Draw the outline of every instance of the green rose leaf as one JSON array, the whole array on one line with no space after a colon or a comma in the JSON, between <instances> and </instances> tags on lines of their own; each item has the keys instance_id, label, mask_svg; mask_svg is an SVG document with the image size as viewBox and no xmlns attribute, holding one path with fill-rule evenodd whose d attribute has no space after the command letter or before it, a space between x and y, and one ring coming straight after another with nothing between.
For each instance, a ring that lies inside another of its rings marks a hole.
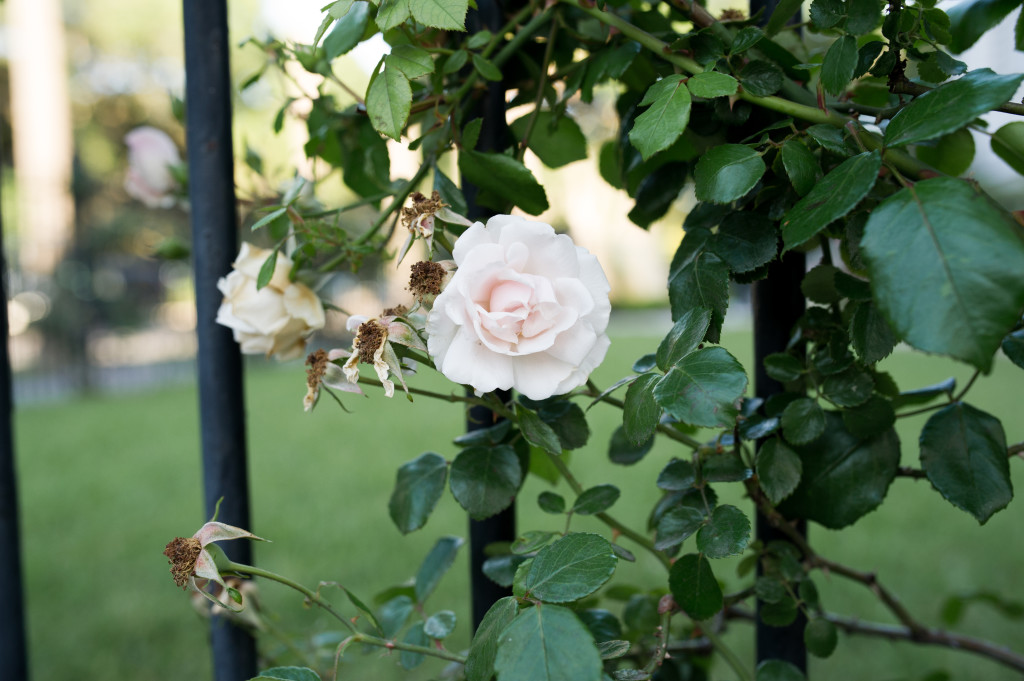
<instances>
[{"instance_id":1,"label":"green rose leaf","mask_svg":"<svg viewBox=\"0 0 1024 681\"><path fill-rule=\"evenodd\" d=\"M813 188L820 170L817 159L807 146L798 140L790 139L783 143L781 154L784 168L797 194L804 196Z\"/></svg>"},{"instance_id":2,"label":"green rose leaf","mask_svg":"<svg viewBox=\"0 0 1024 681\"><path fill-rule=\"evenodd\" d=\"M862 153L845 161L829 173L811 189L809 193L789 210L782 221L782 235L786 250L799 246L817 234L830 223L846 215L866 196L873 186L881 166L881 156L878 151Z\"/></svg>"},{"instance_id":3,"label":"green rose leaf","mask_svg":"<svg viewBox=\"0 0 1024 681\"><path fill-rule=\"evenodd\" d=\"M833 653L838 643L838 634L835 625L827 620L820 618L809 620L804 630L804 639L808 652L817 657L826 658Z\"/></svg>"},{"instance_id":4,"label":"green rose leaf","mask_svg":"<svg viewBox=\"0 0 1024 681\"><path fill-rule=\"evenodd\" d=\"M848 16L846 29L850 34L858 35L872 31L878 24L881 17L882 5L881 0L848 0Z\"/></svg>"},{"instance_id":5,"label":"green rose leaf","mask_svg":"<svg viewBox=\"0 0 1024 681\"><path fill-rule=\"evenodd\" d=\"M633 443L625 433L625 428L619 425L613 432L609 442L608 455L611 462L621 465L631 465L640 461L653 448L654 438L650 437L638 445Z\"/></svg>"},{"instance_id":6,"label":"green rose leaf","mask_svg":"<svg viewBox=\"0 0 1024 681\"><path fill-rule=\"evenodd\" d=\"M705 522L705 513L697 508L686 506L677 506L662 515L657 522L655 548L659 550L667 550L680 544L687 538L699 530Z\"/></svg>"},{"instance_id":7,"label":"green rose leaf","mask_svg":"<svg viewBox=\"0 0 1024 681\"><path fill-rule=\"evenodd\" d=\"M691 425L712 427L733 425L739 412L736 403L746 390L748 380L745 372L739 362L722 347L708 347L685 356L654 387L654 396L658 404L678 420Z\"/></svg>"},{"instance_id":8,"label":"green rose leaf","mask_svg":"<svg viewBox=\"0 0 1024 681\"><path fill-rule=\"evenodd\" d=\"M405 44L394 46L389 55L385 57L386 65L398 70L404 74L407 78L412 79L427 75L434 72L434 63L429 52L413 45Z\"/></svg>"},{"instance_id":9,"label":"green rose leaf","mask_svg":"<svg viewBox=\"0 0 1024 681\"><path fill-rule=\"evenodd\" d=\"M969 130L962 128L939 138L932 143L919 145L914 150L919 159L948 175L957 176L967 171L975 155L975 145L973 136ZM996 143L993 136L993 149Z\"/></svg>"},{"instance_id":10,"label":"green rose leaf","mask_svg":"<svg viewBox=\"0 0 1024 681\"><path fill-rule=\"evenodd\" d=\"M695 307L686 311L676 322L673 327L659 345L656 356L657 365L662 371L666 371L677 362L698 347L705 337L711 321L711 310L699 307ZM660 417L660 408L657 412Z\"/></svg>"},{"instance_id":11,"label":"green rose leaf","mask_svg":"<svg viewBox=\"0 0 1024 681\"><path fill-rule=\"evenodd\" d=\"M842 93L852 78L857 64L858 51L856 38L852 35L843 35L832 43L825 55L822 65L821 76L821 82L825 90L831 94L838 95Z\"/></svg>"},{"instance_id":12,"label":"green rose leaf","mask_svg":"<svg viewBox=\"0 0 1024 681\"><path fill-rule=\"evenodd\" d=\"M851 319L849 331L850 335L851 345L864 364L874 364L889 355L895 347L897 339L888 322L873 303L865 302L858 306Z\"/></svg>"},{"instance_id":13,"label":"green rose leaf","mask_svg":"<svg viewBox=\"0 0 1024 681\"><path fill-rule=\"evenodd\" d=\"M404 643L417 646L426 646L429 642L429 640L424 632L424 623L421 621L412 625L403 638ZM400 664L404 669L409 670L413 669L424 661L425 656L420 653L403 650L400 652L399 659Z\"/></svg>"},{"instance_id":14,"label":"green rose leaf","mask_svg":"<svg viewBox=\"0 0 1024 681\"><path fill-rule=\"evenodd\" d=\"M305 667L288 666L284 667L276 667L264 670L254 679L268 679L278 681L321 681L321 677L314 671Z\"/></svg>"},{"instance_id":15,"label":"green rose leaf","mask_svg":"<svg viewBox=\"0 0 1024 681\"><path fill-rule=\"evenodd\" d=\"M765 370L768 376L782 383L798 380L803 374L805 370L804 362L792 355L784 353L777 353L766 356L764 360L764 364Z\"/></svg>"},{"instance_id":16,"label":"green rose leaf","mask_svg":"<svg viewBox=\"0 0 1024 681\"><path fill-rule=\"evenodd\" d=\"M881 504L898 469L900 454L899 438L891 428L872 438L857 438L846 429L839 414L830 412L826 416L826 425L823 435L809 445L794 447L802 461L803 472L801 482L795 492L781 504L780 508L787 517L806 517L832 529L839 529L852 523Z\"/></svg>"},{"instance_id":17,"label":"green rose leaf","mask_svg":"<svg viewBox=\"0 0 1024 681\"><path fill-rule=\"evenodd\" d=\"M640 152L643 159L647 160L656 153L668 148L678 139L685 129L689 121L691 98L690 92L683 83L683 76L675 74L659 80L650 87L641 101L639 106L649 106L648 110L636 117L634 124L629 133L629 139L633 146Z\"/></svg>"},{"instance_id":18,"label":"green rose leaf","mask_svg":"<svg viewBox=\"0 0 1024 681\"><path fill-rule=\"evenodd\" d=\"M707 620L721 610L724 604L723 595L707 558L700 554L687 554L678 559L670 569L669 581L670 589L677 604L691 617L696 620Z\"/></svg>"},{"instance_id":19,"label":"green rose leaf","mask_svg":"<svg viewBox=\"0 0 1024 681\"><path fill-rule=\"evenodd\" d=\"M917 406L929 403L939 397L945 397L951 401L956 387L956 379L951 377L937 384L921 388L903 392L894 398L893 405L895 408L899 408L911 406Z\"/></svg>"},{"instance_id":20,"label":"green rose leaf","mask_svg":"<svg viewBox=\"0 0 1024 681\"><path fill-rule=\"evenodd\" d=\"M746 548L749 542L751 525L749 520L743 512L735 506L723 504L715 508L708 519L708 523L698 531L696 541L698 549L709 558L722 558L742 553Z\"/></svg>"},{"instance_id":21,"label":"green rose leaf","mask_svg":"<svg viewBox=\"0 0 1024 681\"><path fill-rule=\"evenodd\" d=\"M410 0L411 15L420 23L433 28L460 31L465 31L465 20L468 7L468 0Z\"/></svg>"},{"instance_id":22,"label":"green rose leaf","mask_svg":"<svg viewBox=\"0 0 1024 681\"><path fill-rule=\"evenodd\" d=\"M797 667L790 663L782 660L765 660L757 666L755 681L806 681L806 677Z\"/></svg>"},{"instance_id":23,"label":"green rose leaf","mask_svg":"<svg viewBox=\"0 0 1024 681\"><path fill-rule=\"evenodd\" d=\"M403 465L398 469L396 483L389 501L389 513L394 523L402 533L406 534L422 527L435 507L443 492L447 473L447 463L444 458L435 453L428 452L414 460Z\"/></svg>"},{"instance_id":24,"label":"green rose leaf","mask_svg":"<svg viewBox=\"0 0 1024 681\"><path fill-rule=\"evenodd\" d=\"M402 628L413 611L415 606L409 595L401 594L389 600L382 605L379 612L380 627L386 638L394 638Z\"/></svg>"},{"instance_id":25,"label":"green rose leaf","mask_svg":"<svg viewBox=\"0 0 1024 681\"><path fill-rule=\"evenodd\" d=\"M852 368L827 377L822 386L822 396L839 407L853 407L863 404L870 398L874 388L874 382L869 373Z\"/></svg>"},{"instance_id":26,"label":"green rose leaf","mask_svg":"<svg viewBox=\"0 0 1024 681\"><path fill-rule=\"evenodd\" d=\"M738 89L738 83L735 78L726 74L711 71L697 74L688 79L686 83L688 89L693 96L705 98L734 95Z\"/></svg>"},{"instance_id":27,"label":"green rose leaf","mask_svg":"<svg viewBox=\"0 0 1024 681\"><path fill-rule=\"evenodd\" d=\"M454 562L458 550L465 541L459 537L448 536L439 538L421 565L415 577L415 597L417 603L423 604L436 588L441 579Z\"/></svg>"},{"instance_id":28,"label":"green rose leaf","mask_svg":"<svg viewBox=\"0 0 1024 681\"><path fill-rule=\"evenodd\" d=\"M602 484L583 491L576 500L571 511L581 515L592 515L604 512L616 502L620 495L620 491L616 486L609 484Z\"/></svg>"},{"instance_id":29,"label":"green rose leaf","mask_svg":"<svg viewBox=\"0 0 1024 681\"><path fill-rule=\"evenodd\" d=\"M587 141L578 124L568 115L555 116L551 111L540 111L525 115L512 123L511 129L517 140L522 142L532 118L536 118L527 145L545 165L551 168L558 168L587 157Z\"/></svg>"},{"instance_id":30,"label":"green rose leaf","mask_svg":"<svg viewBox=\"0 0 1024 681\"><path fill-rule=\"evenodd\" d=\"M895 422L895 413L891 401L879 395L874 395L864 404L848 409L843 410L842 415L844 423L851 434L860 438L869 438L890 428Z\"/></svg>"},{"instance_id":31,"label":"green rose leaf","mask_svg":"<svg viewBox=\"0 0 1024 681\"><path fill-rule=\"evenodd\" d=\"M538 505L544 512L552 514L561 514L565 512L566 504L565 500L561 495L548 491L543 491L538 496Z\"/></svg>"},{"instance_id":32,"label":"green rose leaf","mask_svg":"<svg viewBox=\"0 0 1024 681\"><path fill-rule=\"evenodd\" d=\"M693 464L689 461L677 459L672 459L660 472L656 483L658 488L669 491L675 491L686 490L692 487L696 481L696 472Z\"/></svg>"},{"instance_id":33,"label":"green rose leaf","mask_svg":"<svg viewBox=\"0 0 1024 681\"><path fill-rule=\"evenodd\" d=\"M1019 174L1024 175L1024 121L1015 121L1003 126L992 135L991 144L993 151Z\"/></svg>"},{"instance_id":34,"label":"green rose leaf","mask_svg":"<svg viewBox=\"0 0 1024 681\"><path fill-rule=\"evenodd\" d=\"M466 681L488 681L494 676L494 665L498 650L501 633L515 618L518 613L518 604L514 597L508 596L498 600L488 610L474 635L465 666Z\"/></svg>"},{"instance_id":35,"label":"green rose leaf","mask_svg":"<svg viewBox=\"0 0 1024 681\"><path fill-rule=\"evenodd\" d=\"M349 11L335 23L334 27L324 40L323 44L324 52L329 61L347 53L357 45L361 40L369 22L369 2L358 1L351 4Z\"/></svg>"},{"instance_id":36,"label":"green rose leaf","mask_svg":"<svg viewBox=\"0 0 1024 681\"><path fill-rule=\"evenodd\" d=\"M745 145L735 144L722 144L708 150L697 163L694 170L695 188L697 199L721 204L729 203L746 195L757 183L765 172L766 166L759 153Z\"/></svg>"},{"instance_id":37,"label":"green rose leaf","mask_svg":"<svg viewBox=\"0 0 1024 681\"><path fill-rule=\"evenodd\" d=\"M774 438L765 442L757 453L756 464L756 469L760 486L772 503L777 504L790 495L796 488L800 481L802 473L802 463L798 455L781 440Z\"/></svg>"},{"instance_id":38,"label":"green rose leaf","mask_svg":"<svg viewBox=\"0 0 1024 681\"><path fill-rule=\"evenodd\" d=\"M534 597L548 603L561 603L574 601L589 595L594 592L609 579L615 570L617 558L609 542L599 535L586 533L571 533L542 549L533 560L522 586Z\"/></svg>"},{"instance_id":39,"label":"green rose leaf","mask_svg":"<svg viewBox=\"0 0 1024 681\"><path fill-rule=\"evenodd\" d=\"M729 48L730 54L735 55L741 54L760 42L764 35L763 31L759 28L755 26L746 26L737 32Z\"/></svg>"},{"instance_id":40,"label":"green rose leaf","mask_svg":"<svg viewBox=\"0 0 1024 681\"><path fill-rule=\"evenodd\" d=\"M1001 344L1001 348L1008 358L1018 367L1024 368L1024 328L1007 335L1003 340Z\"/></svg>"},{"instance_id":41,"label":"green rose leaf","mask_svg":"<svg viewBox=\"0 0 1024 681\"><path fill-rule=\"evenodd\" d=\"M845 15L845 9L843 0L813 0L810 7L809 14L810 20L816 28L823 29L831 28L839 23Z\"/></svg>"},{"instance_id":42,"label":"green rose leaf","mask_svg":"<svg viewBox=\"0 0 1024 681\"><path fill-rule=\"evenodd\" d=\"M603 668L602 661L591 634L570 609L554 605L540 604L521 612L502 632L494 666L499 681L601 681Z\"/></svg>"},{"instance_id":43,"label":"green rose leaf","mask_svg":"<svg viewBox=\"0 0 1024 681\"><path fill-rule=\"evenodd\" d=\"M529 443L553 455L560 455L562 451L561 442L553 428L542 420L538 414L520 404L516 404L516 413L523 436Z\"/></svg>"},{"instance_id":44,"label":"green rose leaf","mask_svg":"<svg viewBox=\"0 0 1024 681\"><path fill-rule=\"evenodd\" d=\"M491 61L476 53L471 54L472 63L476 71L487 80L494 82L502 80L502 74L499 68Z\"/></svg>"},{"instance_id":45,"label":"green rose leaf","mask_svg":"<svg viewBox=\"0 0 1024 681\"><path fill-rule=\"evenodd\" d=\"M739 75L741 84L746 92L755 96L763 97L772 95L780 89L784 82L784 75L781 69L770 62L762 60L751 60L742 70Z\"/></svg>"},{"instance_id":46,"label":"green rose leaf","mask_svg":"<svg viewBox=\"0 0 1024 681\"><path fill-rule=\"evenodd\" d=\"M705 339L711 342L718 342L729 301L729 268L717 255L704 251L678 268L673 268L669 281L669 297L673 320L678 320L688 311L695 308L705 308L712 311L712 318Z\"/></svg>"},{"instance_id":47,"label":"green rose leaf","mask_svg":"<svg viewBox=\"0 0 1024 681\"><path fill-rule=\"evenodd\" d=\"M963 0L946 11L950 21L952 41L948 45L953 52L961 53L972 45L986 32L997 25L1011 12L1020 5L1019 0Z\"/></svg>"},{"instance_id":48,"label":"green rose leaf","mask_svg":"<svg viewBox=\"0 0 1024 681\"><path fill-rule=\"evenodd\" d=\"M539 184L530 170L520 162L513 158L499 153L471 151L464 148L459 154L458 165L465 179L491 194L513 203L529 214L536 215L548 209L549 205L544 188Z\"/></svg>"},{"instance_id":49,"label":"green rose leaf","mask_svg":"<svg viewBox=\"0 0 1024 681\"><path fill-rule=\"evenodd\" d=\"M988 372L994 353L1007 330L1015 323L1024 304L1024 241L1017 223L968 182L951 178L937 178L919 182L894 194L872 211L861 246L870 273L877 303L899 337L920 350L953 356Z\"/></svg>"},{"instance_id":50,"label":"green rose leaf","mask_svg":"<svg viewBox=\"0 0 1024 681\"><path fill-rule=\"evenodd\" d=\"M449 610L443 610L431 616L425 621L423 630L428 638L440 640L445 638L452 633L456 625L456 616L454 612Z\"/></svg>"},{"instance_id":51,"label":"green rose leaf","mask_svg":"<svg viewBox=\"0 0 1024 681\"><path fill-rule=\"evenodd\" d=\"M788 442L797 445L811 443L823 434L826 424L825 413L814 399L807 398L799 398L789 403L782 412L781 421L784 436Z\"/></svg>"},{"instance_id":52,"label":"green rose leaf","mask_svg":"<svg viewBox=\"0 0 1024 681\"><path fill-rule=\"evenodd\" d=\"M369 116L375 130L395 140L399 140L409 116L412 98L411 87L407 76L396 68L389 68L386 63L384 70L372 82L367 92L366 105Z\"/></svg>"},{"instance_id":53,"label":"green rose leaf","mask_svg":"<svg viewBox=\"0 0 1024 681\"><path fill-rule=\"evenodd\" d=\"M401 24L409 18L410 14L409 0L381 0L376 13L375 22L378 28L383 32L389 31Z\"/></svg>"},{"instance_id":54,"label":"green rose leaf","mask_svg":"<svg viewBox=\"0 0 1024 681\"><path fill-rule=\"evenodd\" d=\"M774 35L784 28L789 21L801 8L802 4L802 0L780 0L773 11L765 27L765 33L770 36Z\"/></svg>"},{"instance_id":55,"label":"green rose leaf","mask_svg":"<svg viewBox=\"0 0 1024 681\"><path fill-rule=\"evenodd\" d=\"M921 463L931 483L948 501L971 514L982 524L1011 501L1013 495L1005 435L1000 421L989 414L963 403L954 403L942 409L931 416L922 431L920 439Z\"/></svg>"},{"instance_id":56,"label":"green rose leaf","mask_svg":"<svg viewBox=\"0 0 1024 681\"><path fill-rule=\"evenodd\" d=\"M258 290L267 286L270 282L276 269L276 264L278 256L278 249L274 248L262 264L258 272L256 285ZM282 211L287 209L278 209Z\"/></svg>"},{"instance_id":57,"label":"green rose leaf","mask_svg":"<svg viewBox=\"0 0 1024 681\"><path fill-rule=\"evenodd\" d=\"M980 115L997 107L1012 98L1024 76L1020 74L997 75L990 69L977 69L956 80L948 82L918 97L894 116L885 130L885 145L891 147L918 142L935 138L963 127Z\"/></svg>"},{"instance_id":58,"label":"green rose leaf","mask_svg":"<svg viewBox=\"0 0 1024 681\"><path fill-rule=\"evenodd\" d=\"M649 440L653 434L659 422L662 411L654 396L654 389L661 377L656 374L643 374L631 383L627 389L623 412L623 428L625 436L632 445L638 447Z\"/></svg>"},{"instance_id":59,"label":"green rose leaf","mask_svg":"<svg viewBox=\"0 0 1024 681\"><path fill-rule=\"evenodd\" d=\"M747 211L737 211L730 214L723 219L715 236L710 245L711 250L723 260L735 272L739 273L752 271L774 260L778 252L778 233L775 222L762 215Z\"/></svg>"},{"instance_id":60,"label":"green rose leaf","mask_svg":"<svg viewBox=\"0 0 1024 681\"><path fill-rule=\"evenodd\" d=\"M457 455L451 465L449 486L456 500L474 519L479 520L495 515L511 505L522 481L522 473L519 458L509 444L489 447L475 446L466 448Z\"/></svg>"}]
</instances>

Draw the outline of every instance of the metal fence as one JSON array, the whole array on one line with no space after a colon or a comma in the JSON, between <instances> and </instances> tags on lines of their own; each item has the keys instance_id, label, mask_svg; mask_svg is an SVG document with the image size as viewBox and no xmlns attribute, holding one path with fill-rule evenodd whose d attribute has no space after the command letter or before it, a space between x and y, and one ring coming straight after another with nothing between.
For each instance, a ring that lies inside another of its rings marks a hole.
<instances>
[{"instance_id":1,"label":"metal fence","mask_svg":"<svg viewBox=\"0 0 1024 681\"><path fill-rule=\"evenodd\" d=\"M220 301L215 282L229 269L237 247L237 216L234 189L226 0L184 0L188 148L195 287L197 294L198 380L207 517L212 514L217 500L223 498L219 519L235 526L250 527L242 362L229 330L214 323ZM11 375L6 342L0 352L0 659L0 679L15 681L28 678L19 538L18 503L13 451ZM801 254L791 254L775 266L769 277L753 286L755 366L761 367L764 356L784 350L792 326L806 305L798 287L806 267ZM483 522L470 521L471 593L474 627L491 604L506 592L482 574L483 549L488 543L515 539L515 507ZM241 681L257 675L255 642L248 633L215 616L210 627L214 674L217 681ZM778 629L757 624L757 659L784 659L806 670L801 621ZM485 122L481 143L494 150L502 147L505 92L500 82L492 84L479 112ZM497 29L501 23L501 7L496 0L482 0L467 20L478 28ZM755 374L755 395L765 397L781 391L781 386L758 369ZM251 563L251 549L245 541L225 547L234 560ZM753 0L750 11L769 16L775 0ZM758 518L757 535L762 542L773 540L772 529ZM0 317L0 331L7 338L6 305ZM479 209L471 206L471 217L483 217ZM472 200L474 189L466 186L467 199ZM471 416L470 423L490 420Z\"/></svg>"}]
</instances>

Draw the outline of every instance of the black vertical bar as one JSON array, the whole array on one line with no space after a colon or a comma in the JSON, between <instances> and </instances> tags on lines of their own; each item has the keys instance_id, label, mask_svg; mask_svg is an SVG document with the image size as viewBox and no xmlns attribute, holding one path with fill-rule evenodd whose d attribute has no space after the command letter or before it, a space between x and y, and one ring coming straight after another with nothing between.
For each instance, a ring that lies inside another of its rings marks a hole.
<instances>
[{"instance_id":1,"label":"black vertical bar","mask_svg":"<svg viewBox=\"0 0 1024 681\"><path fill-rule=\"evenodd\" d=\"M791 337L794 326L805 309L805 300L799 287L805 273L805 258L803 253L789 252L781 260L772 264L767 278L755 283L751 294L754 319L755 395L764 399L784 391L783 386L766 374L762 361L767 355L784 351ZM807 617L801 612L793 623L784 627L767 626L758 618L756 624L756 654L758 662L769 659L785 660L806 672L807 658L803 635ZM761 514L756 514L756 539L765 544L778 540L786 540L786 536L770 524ZM806 537L806 522L801 520L796 529ZM762 602L757 600L757 609L759 614Z\"/></svg>"},{"instance_id":2,"label":"black vertical bar","mask_svg":"<svg viewBox=\"0 0 1024 681\"><path fill-rule=\"evenodd\" d=\"M27 654L20 552L19 523L16 472L14 457L12 380L8 348L9 324L7 312L7 271L2 238L2 224L0 224L0 301L4 306L0 313L0 408L0 678L12 681L20 681L28 678Z\"/></svg>"},{"instance_id":3,"label":"black vertical bar","mask_svg":"<svg viewBox=\"0 0 1024 681\"><path fill-rule=\"evenodd\" d=\"M242 364L240 353L230 331L214 322L220 299L216 281L229 272L237 250L237 214L234 190L229 63L226 0L184 0L187 137L194 270L197 312L199 395L206 513L209 518L221 497L218 521L250 529ZM213 617L211 629L215 681L243 681L257 675L255 642L248 632L219 617ZM250 542L232 542L222 547L234 561L252 563Z\"/></svg>"},{"instance_id":4,"label":"black vertical bar","mask_svg":"<svg viewBox=\"0 0 1024 681\"><path fill-rule=\"evenodd\" d=\"M511 590L501 586L483 574L483 564L487 557L485 550L488 545L495 542L510 542L516 538L516 520L515 501L511 506L495 515L483 520L469 520L469 540L471 583L471 605L474 631L478 628L489 608L498 600L511 594ZM471 431L485 428L495 423L495 414L485 407L475 406L469 410L467 418L467 430ZM509 391L498 391L498 395L503 400L508 400L511 394Z\"/></svg>"},{"instance_id":5,"label":"black vertical bar","mask_svg":"<svg viewBox=\"0 0 1024 681\"><path fill-rule=\"evenodd\" d=\"M511 591L490 580L483 572L483 564L486 559L485 549L490 543L514 541L516 534L516 511L514 502L509 508L487 519L469 521L471 604L474 631L478 628L489 608L500 598L511 595ZM509 139L505 116L505 88L502 82L490 83L475 111L483 120L477 149L483 151L500 151ZM478 9L470 11L467 16L467 28L470 34L486 28L495 33L502 27L502 8L498 0L478 0ZM484 220L489 213L476 202L478 188L464 181L462 188L467 202L467 217L472 220ZM496 415L485 407L473 407L467 417L467 430L471 431L487 427L495 423ZM499 395L504 401L510 397L511 392L500 390Z\"/></svg>"},{"instance_id":6,"label":"black vertical bar","mask_svg":"<svg viewBox=\"0 0 1024 681\"><path fill-rule=\"evenodd\" d=\"M801 253L789 252L779 261L772 264L767 278L755 283L752 288L752 302L754 322L755 395L763 399L783 391L783 385L766 375L762 361L767 355L785 351L796 323L805 311L806 303L800 287L806 268L805 256ZM807 618L801 611L794 622L784 627L765 626L758 615L755 627L756 658L758 662L769 659L777 659L789 662L805 672L807 668L807 654L803 636ZM755 538L763 544L786 538L783 534L772 526L761 514L757 514L755 522ZM763 11L758 23L765 26L780 0L749 0L750 16ZM806 521L799 520L796 529L806 537L807 530ZM759 599L755 605L759 615L762 603Z\"/></svg>"}]
</instances>

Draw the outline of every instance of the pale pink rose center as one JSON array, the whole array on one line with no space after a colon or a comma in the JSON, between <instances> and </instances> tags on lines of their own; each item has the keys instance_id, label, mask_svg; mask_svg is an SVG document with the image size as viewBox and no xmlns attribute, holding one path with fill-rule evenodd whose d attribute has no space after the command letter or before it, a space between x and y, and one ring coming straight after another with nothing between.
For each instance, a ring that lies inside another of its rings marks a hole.
<instances>
[{"instance_id":1,"label":"pale pink rose center","mask_svg":"<svg viewBox=\"0 0 1024 681\"><path fill-rule=\"evenodd\" d=\"M519 275L517 279L495 279L490 291L483 290L477 297L476 319L481 340L495 351L510 354L527 354L547 349L554 339L544 337L560 321L565 322L567 316L575 317L553 300L549 285L542 281L523 281L524 275Z\"/></svg>"}]
</instances>

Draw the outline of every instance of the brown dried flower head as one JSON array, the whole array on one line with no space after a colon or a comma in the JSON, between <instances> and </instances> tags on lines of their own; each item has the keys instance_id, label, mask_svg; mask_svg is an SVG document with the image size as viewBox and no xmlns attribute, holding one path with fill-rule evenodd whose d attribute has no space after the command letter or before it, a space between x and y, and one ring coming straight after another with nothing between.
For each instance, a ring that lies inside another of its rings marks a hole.
<instances>
[{"instance_id":1,"label":"brown dried flower head","mask_svg":"<svg viewBox=\"0 0 1024 681\"><path fill-rule=\"evenodd\" d=\"M358 351L359 361L370 364L374 364L374 353L381 348L387 338L387 328L375 319L371 319L360 324L354 344L355 349Z\"/></svg>"},{"instance_id":2,"label":"brown dried flower head","mask_svg":"<svg viewBox=\"0 0 1024 681\"><path fill-rule=\"evenodd\" d=\"M409 284L409 289L417 298L422 299L428 297L432 298L440 294L443 288L447 272L444 266L439 263L431 261L419 261L412 266Z\"/></svg>"},{"instance_id":3,"label":"brown dried flower head","mask_svg":"<svg viewBox=\"0 0 1024 681\"><path fill-rule=\"evenodd\" d=\"M163 553L167 556L171 565L170 571L176 585L184 589L188 586L189 578L194 575L197 561L202 550L201 541L193 537L187 538L177 537L167 544Z\"/></svg>"},{"instance_id":4,"label":"brown dried flower head","mask_svg":"<svg viewBox=\"0 0 1024 681\"><path fill-rule=\"evenodd\" d=\"M719 17L721 21L741 21L746 19L746 14L742 9L724 9Z\"/></svg>"},{"instance_id":5,"label":"brown dried flower head","mask_svg":"<svg viewBox=\"0 0 1024 681\"><path fill-rule=\"evenodd\" d=\"M439 210L447 205L441 199L440 195L437 191L433 191L429 199L420 192L415 192L410 196L411 206L403 207L401 213L402 224L409 229L414 229L420 219L434 215Z\"/></svg>"}]
</instances>

